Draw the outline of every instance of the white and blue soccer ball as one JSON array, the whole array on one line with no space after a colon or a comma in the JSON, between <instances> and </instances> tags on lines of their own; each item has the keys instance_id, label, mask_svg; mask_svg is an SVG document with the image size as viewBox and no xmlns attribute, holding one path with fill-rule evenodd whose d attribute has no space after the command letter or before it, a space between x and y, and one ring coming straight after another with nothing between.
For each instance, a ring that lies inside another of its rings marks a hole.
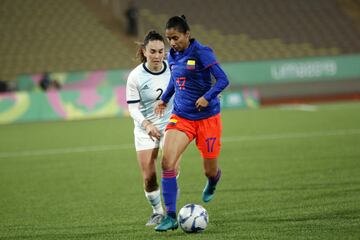
<instances>
[{"instance_id":1,"label":"white and blue soccer ball","mask_svg":"<svg viewBox=\"0 0 360 240\"><path fill-rule=\"evenodd\" d=\"M192 204L187 204L183 207L180 210L178 216L178 222L182 230L188 233L194 233L203 232L206 228L209 222L209 218L208 214L206 210L203 206L196 204L194 204L190 203Z\"/></svg>"}]
</instances>

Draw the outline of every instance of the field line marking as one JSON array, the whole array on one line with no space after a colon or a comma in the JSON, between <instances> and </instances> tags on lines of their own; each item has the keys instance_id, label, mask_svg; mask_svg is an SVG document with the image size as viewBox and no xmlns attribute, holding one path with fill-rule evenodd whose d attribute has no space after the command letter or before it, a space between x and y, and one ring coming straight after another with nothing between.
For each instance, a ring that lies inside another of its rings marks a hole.
<instances>
[{"instance_id":1,"label":"field line marking","mask_svg":"<svg viewBox=\"0 0 360 240\"><path fill-rule=\"evenodd\" d=\"M283 104L285 105L281 105L280 108L282 110L300 111L313 112L317 111L318 109L318 107L314 105L304 104Z\"/></svg>"},{"instance_id":2,"label":"field line marking","mask_svg":"<svg viewBox=\"0 0 360 240\"><path fill-rule=\"evenodd\" d=\"M135 146L132 144L120 144L118 145L100 145L96 146L78 147L61 148L57 149L50 149L30 150L26 151L10 152L6 152L0 153L0 158L19 157L41 156L50 155L62 154L73 153L96 152L116 150L117 150L133 148Z\"/></svg>"},{"instance_id":3,"label":"field line marking","mask_svg":"<svg viewBox=\"0 0 360 240\"><path fill-rule=\"evenodd\" d=\"M33 156L41 156L61 154L75 153L96 152L109 151L125 149L135 149L133 144L121 144L117 145L101 145L95 146L75 147L52 149L26 150L27 151L0 152L0 159L3 158L30 157ZM222 138L222 142L229 142L252 141L260 141L275 140L288 139L309 138L318 137L337 136L352 135L356 135L360 134L360 129L349 129L345 130L322 131L316 132L298 132L278 134L268 134L252 136L248 135L242 136L231 136Z\"/></svg>"},{"instance_id":4,"label":"field line marking","mask_svg":"<svg viewBox=\"0 0 360 240\"><path fill-rule=\"evenodd\" d=\"M222 141L225 142L249 141L266 140L274 140L287 139L306 138L321 137L332 136L351 135L355 135L360 134L360 129L349 129L347 130L335 130L331 131L313 132L300 132L296 133L296 132L291 133L277 134L258 135L256 136L239 136L227 137L223 137Z\"/></svg>"}]
</instances>

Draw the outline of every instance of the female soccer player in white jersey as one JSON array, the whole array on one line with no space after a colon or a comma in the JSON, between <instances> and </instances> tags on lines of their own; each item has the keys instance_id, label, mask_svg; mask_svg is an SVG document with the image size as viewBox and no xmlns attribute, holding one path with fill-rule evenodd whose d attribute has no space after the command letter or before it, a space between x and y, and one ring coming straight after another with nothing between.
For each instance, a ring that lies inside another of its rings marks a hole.
<instances>
[{"instance_id":1,"label":"female soccer player in white jersey","mask_svg":"<svg viewBox=\"0 0 360 240\"><path fill-rule=\"evenodd\" d=\"M157 182L156 169L156 161L159 149L161 146L165 129L172 111L172 106L168 107L164 115L160 117L155 115L154 110L155 102L159 100L166 89L170 79L170 71L168 65L164 60L165 56L165 45L163 37L155 31L150 31L145 37L144 41L139 47L137 55L141 63L130 72L127 83L126 97L130 114L134 121L134 126L135 146L138 160L143 178L144 184L145 195L153 209L153 213L145 226L155 225L161 222L164 212L161 201L160 189Z\"/></svg>"}]
</instances>

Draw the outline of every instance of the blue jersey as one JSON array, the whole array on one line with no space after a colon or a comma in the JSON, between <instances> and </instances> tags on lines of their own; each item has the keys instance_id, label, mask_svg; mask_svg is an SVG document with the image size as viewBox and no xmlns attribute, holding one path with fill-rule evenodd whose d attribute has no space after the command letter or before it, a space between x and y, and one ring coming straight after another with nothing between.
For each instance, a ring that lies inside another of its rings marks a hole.
<instances>
[{"instance_id":1,"label":"blue jersey","mask_svg":"<svg viewBox=\"0 0 360 240\"><path fill-rule=\"evenodd\" d=\"M219 65L211 48L202 45L194 39L191 39L189 47L182 52L178 52L173 49L171 49L168 55L168 61L171 71L171 79L167 89L161 99L167 103L175 92L173 113L181 117L192 120L196 120L208 118L217 114L220 112L220 103L218 95L228 84L229 82L225 74ZM195 103L203 95L209 103L209 105L199 111L196 107ZM216 82L212 87L212 75L216 78Z\"/></svg>"}]
</instances>

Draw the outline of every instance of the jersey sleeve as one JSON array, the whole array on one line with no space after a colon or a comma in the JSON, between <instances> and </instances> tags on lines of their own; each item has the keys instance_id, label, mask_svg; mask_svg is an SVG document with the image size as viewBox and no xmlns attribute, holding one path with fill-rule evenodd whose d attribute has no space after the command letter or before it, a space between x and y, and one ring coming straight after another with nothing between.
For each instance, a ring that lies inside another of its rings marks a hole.
<instances>
[{"instance_id":1,"label":"jersey sleeve","mask_svg":"<svg viewBox=\"0 0 360 240\"><path fill-rule=\"evenodd\" d=\"M210 71L213 76L215 77L216 81L216 82L212 88L206 93L205 92L204 98L208 101L210 101L216 97L229 85L229 81L225 73L219 65L220 64L215 64L210 67Z\"/></svg>"},{"instance_id":2,"label":"jersey sleeve","mask_svg":"<svg viewBox=\"0 0 360 240\"><path fill-rule=\"evenodd\" d=\"M139 109L140 107L140 94L137 86L137 82L135 77L134 74L130 73L130 74L127 81L126 92L126 100L128 104L128 109L131 117L132 117L140 126L145 119L145 118Z\"/></svg>"},{"instance_id":3,"label":"jersey sleeve","mask_svg":"<svg viewBox=\"0 0 360 240\"><path fill-rule=\"evenodd\" d=\"M173 76L171 75L169 83L166 90L162 96L161 99L163 102L168 103L175 92L175 88Z\"/></svg>"},{"instance_id":4,"label":"jersey sleeve","mask_svg":"<svg viewBox=\"0 0 360 240\"><path fill-rule=\"evenodd\" d=\"M204 46L198 50L198 56L200 59L201 63L202 63L204 68L208 68L218 63L216 59L215 55L211 48Z\"/></svg>"},{"instance_id":5,"label":"jersey sleeve","mask_svg":"<svg viewBox=\"0 0 360 240\"><path fill-rule=\"evenodd\" d=\"M145 119L144 115L141 112L139 108L140 108L140 104L137 102L138 103L134 103L128 104L128 108L130 115L134 120L135 121L141 126L143 122Z\"/></svg>"},{"instance_id":6,"label":"jersey sleeve","mask_svg":"<svg viewBox=\"0 0 360 240\"><path fill-rule=\"evenodd\" d=\"M229 81L225 73L219 65L214 53L211 48L205 46L198 50L199 56L199 57L204 67L205 68L209 68L211 74L215 77L216 81L214 85L204 96L207 101L210 101L216 97L228 86L229 82Z\"/></svg>"},{"instance_id":7,"label":"jersey sleeve","mask_svg":"<svg viewBox=\"0 0 360 240\"><path fill-rule=\"evenodd\" d=\"M130 73L130 74L127 81L126 92L126 100L128 104L140 102L140 95L138 90L137 83L136 79L133 74Z\"/></svg>"}]
</instances>

